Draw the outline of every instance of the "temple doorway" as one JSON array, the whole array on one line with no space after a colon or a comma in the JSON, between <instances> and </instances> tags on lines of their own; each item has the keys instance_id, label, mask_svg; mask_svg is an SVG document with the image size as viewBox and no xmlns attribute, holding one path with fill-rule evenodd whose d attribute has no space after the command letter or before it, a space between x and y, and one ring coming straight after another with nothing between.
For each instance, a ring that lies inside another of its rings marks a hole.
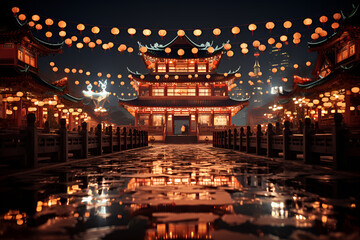
<instances>
[{"instance_id":1,"label":"temple doorway","mask_svg":"<svg viewBox=\"0 0 360 240\"><path fill-rule=\"evenodd\" d=\"M174 116L174 122L173 120L174 126L173 125L174 130L174 135L189 135L190 127L190 116Z\"/></svg>"}]
</instances>

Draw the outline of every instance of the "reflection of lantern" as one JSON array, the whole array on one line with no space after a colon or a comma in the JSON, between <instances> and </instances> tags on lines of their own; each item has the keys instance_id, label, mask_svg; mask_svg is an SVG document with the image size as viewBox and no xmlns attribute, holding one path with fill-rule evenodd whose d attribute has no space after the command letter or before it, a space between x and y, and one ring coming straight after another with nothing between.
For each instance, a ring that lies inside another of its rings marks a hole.
<instances>
[{"instance_id":1,"label":"reflection of lantern","mask_svg":"<svg viewBox=\"0 0 360 240\"><path fill-rule=\"evenodd\" d=\"M260 46L260 41L256 40L254 42L253 40L253 45L256 49L257 48Z\"/></svg>"},{"instance_id":2,"label":"reflection of lantern","mask_svg":"<svg viewBox=\"0 0 360 240\"><path fill-rule=\"evenodd\" d=\"M252 33L253 35L253 30L254 32L257 28L258 27L254 24L250 24L248 27L248 28Z\"/></svg>"},{"instance_id":3,"label":"reflection of lantern","mask_svg":"<svg viewBox=\"0 0 360 240\"><path fill-rule=\"evenodd\" d=\"M177 31L177 34L181 39L185 34L184 30L181 30L181 29Z\"/></svg>"},{"instance_id":4,"label":"reflection of lantern","mask_svg":"<svg viewBox=\"0 0 360 240\"><path fill-rule=\"evenodd\" d=\"M85 25L83 24L79 24L78 23L77 28L80 32L80 35L84 29L85 31Z\"/></svg>"},{"instance_id":5,"label":"reflection of lantern","mask_svg":"<svg viewBox=\"0 0 360 240\"><path fill-rule=\"evenodd\" d=\"M161 37L162 40L163 38L167 33L167 31L162 29L158 31L158 35Z\"/></svg>"},{"instance_id":6,"label":"reflection of lantern","mask_svg":"<svg viewBox=\"0 0 360 240\"><path fill-rule=\"evenodd\" d=\"M26 15L24 14L20 14L18 17L18 18L20 21L24 21L26 19Z\"/></svg>"},{"instance_id":7,"label":"reflection of lantern","mask_svg":"<svg viewBox=\"0 0 360 240\"><path fill-rule=\"evenodd\" d=\"M286 35L283 35L280 37L280 41L284 42L288 41L286 40L288 39Z\"/></svg>"},{"instance_id":8,"label":"reflection of lantern","mask_svg":"<svg viewBox=\"0 0 360 240\"><path fill-rule=\"evenodd\" d=\"M142 53L146 53L147 52L147 48L144 46L143 45L140 49L141 54Z\"/></svg>"},{"instance_id":9,"label":"reflection of lantern","mask_svg":"<svg viewBox=\"0 0 360 240\"><path fill-rule=\"evenodd\" d=\"M273 38L269 38L268 40L268 44L272 45L273 44L275 43L275 39Z\"/></svg>"},{"instance_id":10,"label":"reflection of lantern","mask_svg":"<svg viewBox=\"0 0 360 240\"><path fill-rule=\"evenodd\" d=\"M287 30L288 32L288 29L292 27L292 23L289 21L285 21L283 25L285 29L286 27Z\"/></svg>"},{"instance_id":11,"label":"reflection of lantern","mask_svg":"<svg viewBox=\"0 0 360 240\"><path fill-rule=\"evenodd\" d=\"M331 26L335 31L338 27L339 29L339 23L335 22L334 23L333 22Z\"/></svg>"},{"instance_id":12,"label":"reflection of lantern","mask_svg":"<svg viewBox=\"0 0 360 240\"><path fill-rule=\"evenodd\" d=\"M198 53L198 48L194 47L195 48L191 48L193 49L191 50L194 55Z\"/></svg>"},{"instance_id":13,"label":"reflection of lantern","mask_svg":"<svg viewBox=\"0 0 360 240\"><path fill-rule=\"evenodd\" d=\"M33 15L32 18L33 21L36 22L40 20L40 17L37 15Z\"/></svg>"},{"instance_id":14,"label":"reflection of lantern","mask_svg":"<svg viewBox=\"0 0 360 240\"><path fill-rule=\"evenodd\" d=\"M248 44L244 43L243 43L239 46L243 49L248 47Z\"/></svg>"},{"instance_id":15,"label":"reflection of lantern","mask_svg":"<svg viewBox=\"0 0 360 240\"><path fill-rule=\"evenodd\" d=\"M166 49L165 47L165 53L169 54L171 52L171 48L167 47Z\"/></svg>"},{"instance_id":16,"label":"reflection of lantern","mask_svg":"<svg viewBox=\"0 0 360 240\"><path fill-rule=\"evenodd\" d=\"M275 47L279 49L283 46L282 45L281 43L278 43L274 46L277 46Z\"/></svg>"},{"instance_id":17,"label":"reflection of lantern","mask_svg":"<svg viewBox=\"0 0 360 240\"><path fill-rule=\"evenodd\" d=\"M53 25L53 23L54 23L52 19L49 18L45 20L45 24L49 27Z\"/></svg>"},{"instance_id":18,"label":"reflection of lantern","mask_svg":"<svg viewBox=\"0 0 360 240\"><path fill-rule=\"evenodd\" d=\"M328 17L324 16L321 16L319 19L319 21L323 24L327 22L328 21Z\"/></svg>"},{"instance_id":19,"label":"reflection of lantern","mask_svg":"<svg viewBox=\"0 0 360 240\"><path fill-rule=\"evenodd\" d=\"M94 26L91 30L94 35L95 33L95 37L97 33L98 34L100 32L100 28L96 26Z\"/></svg>"},{"instance_id":20,"label":"reflection of lantern","mask_svg":"<svg viewBox=\"0 0 360 240\"><path fill-rule=\"evenodd\" d=\"M213 47L209 47L208 49L207 47L207 51L211 54L214 52L214 48Z\"/></svg>"},{"instance_id":21,"label":"reflection of lantern","mask_svg":"<svg viewBox=\"0 0 360 240\"><path fill-rule=\"evenodd\" d=\"M184 53L185 53L183 49L179 49L177 52L177 53L180 57L184 55Z\"/></svg>"},{"instance_id":22,"label":"reflection of lantern","mask_svg":"<svg viewBox=\"0 0 360 240\"><path fill-rule=\"evenodd\" d=\"M113 36L116 37L120 32L120 30L118 28L114 27L111 29L111 34L115 35Z\"/></svg>"},{"instance_id":23,"label":"reflection of lantern","mask_svg":"<svg viewBox=\"0 0 360 240\"><path fill-rule=\"evenodd\" d=\"M221 30L219 28L215 28L213 31L213 33L216 37L220 35L221 34Z\"/></svg>"},{"instance_id":24,"label":"reflection of lantern","mask_svg":"<svg viewBox=\"0 0 360 240\"><path fill-rule=\"evenodd\" d=\"M332 15L334 16L333 17L335 21L336 21L340 20L341 16L341 14L340 13L336 13Z\"/></svg>"},{"instance_id":25,"label":"reflection of lantern","mask_svg":"<svg viewBox=\"0 0 360 240\"><path fill-rule=\"evenodd\" d=\"M224 49L226 50L230 50L231 48L231 44L227 43L224 45Z\"/></svg>"},{"instance_id":26,"label":"reflection of lantern","mask_svg":"<svg viewBox=\"0 0 360 240\"><path fill-rule=\"evenodd\" d=\"M234 52L230 50L231 51L227 51L227 55L230 59L234 54Z\"/></svg>"},{"instance_id":27,"label":"reflection of lantern","mask_svg":"<svg viewBox=\"0 0 360 240\"><path fill-rule=\"evenodd\" d=\"M296 70L298 68L298 64L294 64L293 66Z\"/></svg>"},{"instance_id":28,"label":"reflection of lantern","mask_svg":"<svg viewBox=\"0 0 360 240\"><path fill-rule=\"evenodd\" d=\"M67 25L65 21L59 21L58 24L58 26L62 29L66 27L66 25Z\"/></svg>"},{"instance_id":29,"label":"reflection of lantern","mask_svg":"<svg viewBox=\"0 0 360 240\"><path fill-rule=\"evenodd\" d=\"M199 29L195 29L193 32L194 36L196 36L198 38L202 33L203 32Z\"/></svg>"},{"instance_id":30,"label":"reflection of lantern","mask_svg":"<svg viewBox=\"0 0 360 240\"><path fill-rule=\"evenodd\" d=\"M315 40L319 38L319 34L315 33L314 32L311 36L311 39Z\"/></svg>"},{"instance_id":31,"label":"reflection of lantern","mask_svg":"<svg viewBox=\"0 0 360 240\"><path fill-rule=\"evenodd\" d=\"M271 32L271 31L275 26L276 25L272 22L267 22L265 26L266 26L267 29Z\"/></svg>"},{"instance_id":32,"label":"reflection of lantern","mask_svg":"<svg viewBox=\"0 0 360 240\"><path fill-rule=\"evenodd\" d=\"M72 44L72 40L69 38L68 37L65 41L65 44L68 45L69 48Z\"/></svg>"},{"instance_id":33,"label":"reflection of lantern","mask_svg":"<svg viewBox=\"0 0 360 240\"><path fill-rule=\"evenodd\" d=\"M131 35L132 38L135 33L136 35L136 29L132 28L129 28L128 30L128 34Z\"/></svg>"},{"instance_id":34,"label":"reflection of lantern","mask_svg":"<svg viewBox=\"0 0 360 240\"><path fill-rule=\"evenodd\" d=\"M258 47L259 51L261 51L262 52L266 50L266 46L262 44Z\"/></svg>"},{"instance_id":35,"label":"reflection of lantern","mask_svg":"<svg viewBox=\"0 0 360 240\"><path fill-rule=\"evenodd\" d=\"M277 72L277 69L276 68L272 68L272 72L275 73Z\"/></svg>"},{"instance_id":36,"label":"reflection of lantern","mask_svg":"<svg viewBox=\"0 0 360 240\"><path fill-rule=\"evenodd\" d=\"M248 53L249 50L247 48L243 48L241 51L244 55Z\"/></svg>"},{"instance_id":37,"label":"reflection of lantern","mask_svg":"<svg viewBox=\"0 0 360 240\"><path fill-rule=\"evenodd\" d=\"M306 63L306 66L310 66L311 64L310 60L309 62L308 60Z\"/></svg>"},{"instance_id":38,"label":"reflection of lantern","mask_svg":"<svg viewBox=\"0 0 360 240\"><path fill-rule=\"evenodd\" d=\"M151 30L149 29L144 29L143 31L143 35L147 37L151 35Z\"/></svg>"}]
</instances>

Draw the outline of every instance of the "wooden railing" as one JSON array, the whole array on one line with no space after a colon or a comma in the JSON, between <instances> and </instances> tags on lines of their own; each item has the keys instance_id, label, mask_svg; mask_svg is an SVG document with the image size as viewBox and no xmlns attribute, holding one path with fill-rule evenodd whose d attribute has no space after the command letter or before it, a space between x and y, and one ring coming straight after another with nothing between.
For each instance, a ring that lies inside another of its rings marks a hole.
<instances>
[{"instance_id":1,"label":"wooden railing","mask_svg":"<svg viewBox=\"0 0 360 240\"><path fill-rule=\"evenodd\" d=\"M16 160L21 160L22 167L38 167L38 158L45 157L49 157L55 161L65 162L69 160L69 154L76 158L87 158L91 155L100 155L104 153L111 153L115 151L121 151L146 146L148 146L148 132L132 126L127 126L119 127L114 131L111 126L102 131L100 123L94 131L88 131L86 122L82 123L82 128L78 131L66 131L66 119L61 119L60 123L61 127L56 133L44 132L35 127L35 115L30 113L27 117L27 126L25 130L21 131L0 133L0 158L2 162Z\"/></svg>"},{"instance_id":2,"label":"wooden railing","mask_svg":"<svg viewBox=\"0 0 360 240\"><path fill-rule=\"evenodd\" d=\"M284 160L295 159L299 155L303 155L303 159L305 163L320 164L320 156L333 156L333 166L338 169L347 170L360 170L360 133L351 133L342 125L342 114L335 114L333 128L331 133L321 134L316 134L311 126L310 119L305 119L305 123L301 134L294 134L290 129L290 124L287 120L282 131L275 130L272 124L268 124L267 131L263 132L260 125L257 126L257 130L253 132L250 126L231 128L220 131L214 131L213 136L213 146L247 152L248 153L255 153L259 155L265 155L269 157L278 157L280 152Z\"/></svg>"}]
</instances>

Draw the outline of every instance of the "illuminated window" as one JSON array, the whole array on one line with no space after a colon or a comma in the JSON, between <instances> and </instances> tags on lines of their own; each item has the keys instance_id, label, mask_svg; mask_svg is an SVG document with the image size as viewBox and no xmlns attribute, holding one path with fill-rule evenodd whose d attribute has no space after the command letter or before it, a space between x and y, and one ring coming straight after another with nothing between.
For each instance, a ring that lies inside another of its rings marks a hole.
<instances>
[{"instance_id":1,"label":"illuminated window","mask_svg":"<svg viewBox=\"0 0 360 240\"><path fill-rule=\"evenodd\" d=\"M222 88L220 89L215 89L214 91L214 95L217 96L225 96L226 95L225 91L226 90Z\"/></svg>"},{"instance_id":2,"label":"illuminated window","mask_svg":"<svg viewBox=\"0 0 360 240\"><path fill-rule=\"evenodd\" d=\"M152 95L155 96L164 96L164 89L162 88L158 88L160 89L152 89Z\"/></svg>"},{"instance_id":3,"label":"illuminated window","mask_svg":"<svg viewBox=\"0 0 360 240\"><path fill-rule=\"evenodd\" d=\"M36 63L35 58L30 56L30 64L32 67L36 67Z\"/></svg>"},{"instance_id":4,"label":"illuminated window","mask_svg":"<svg viewBox=\"0 0 360 240\"><path fill-rule=\"evenodd\" d=\"M164 114L154 114L153 117L153 126L163 126L165 122L165 118Z\"/></svg>"},{"instance_id":5,"label":"illuminated window","mask_svg":"<svg viewBox=\"0 0 360 240\"><path fill-rule=\"evenodd\" d=\"M170 132L172 131L172 115L168 115L167 126L167 131Z\"/></svg>"},{"instance_id":6,"label":"illuminated window","mask_svg":"<svg viewBox=\"0 0 360 240\"><path fill-rule=\"evenodd\" d=\"M204 63L198 63L198 72L206 72L207 67L205 66L208 64Z\"/></svg>"},{"instance_id":7,"label":"illuminated window","mask_svg":"<svg viewBox=\"0 0 360 240\"><path fill-rule=\"evenodd\" d=\"M30 64L30 56L27 54L25 54L25 61L23 61L27 64Z\"/></svg>"},{"instance_id":8,"label":"illuminated window","mask_svg":"<svg viewBox=\"0 0 360 240\"><path fill-rule=\"evenodd\" d=\"M211 89L207 88L199 88L199 96L211 96Z\"/></svg>"},{"instance_id":9,"label":"illuminated window","mask_svg":"<svg viewBox=\"0 0 360 240\"><path fill-rule=\"evenodd\" d=\"M20 50L18 50L18 60L25 62L24 61L24 53Z\"/></svg>"},{"instance_id":10,"label":"illuminated window","mask_svg":"<svg viewBox=\"0 0 360 240\"><path fill-rule=\"evenodd\" d=\"M354 42L349 42L343 47L339 50L338 49L337 58L337 63L338 63L354 55L355 53L355 46Z\"/></svg>"},{"instance_id":11,"label":"illuminated window","mask_svg":"<svg viewBox=\"0 0 360 240\"><path fill-rule=\"evenodd\" d=\"M158 72L166 72L166 64L164 63L158 63Z\"/></svg>"},{"instance_id":12,"label":"illuminated window","mask_svg":"<svg viewBox=\"0 0 360 240\"><path fill-rule=\"evenodd\" d=\"M167 95L170 96L195 96L196 94L196 89L179 88L168 88Z\"/></svg>"},{"instance_id":13,"label":"illuminated window","mask_svg":"<svg viewBox=\"0 0 360 240\"><path fill-rule=\"evenodd\" d=\"M189 63L188 68L188 72L195 72L195 63Z\"/></svg>"},{"instance_id":14,"label":"illuminated window","mask_svg":"<svg viewBox=\"0 0 360 240\"><path fill-rule=\"evenodd\" d=\"M209 114L199 114L198 119L198 124L204 126L210 126L211 124L211 115Z\"/></svg>"},{"instance_id":15,"label":"illuminated window","mask_svg":"<svg viewBox=\"0 0 360 240\"><path fill-rule=\"evenodd\" d=\"M176 64L172 62L169 62L168 67L169 65L169 72L176 72Z\"/></svg>"},{"instance_id":16,"label":"illuminated window","mask_svg":"<svg viewBox=\"0 0 360 240\"><path fill-rule=\"evenodd\" d=\"M142 126L146 126L149 125L149 116L147 113L146 115L142 114L140 115L139 116L138 124Z\"/></svg>"},{"instance_id":17,"label":"illuminated window","mask_svg":"<svg viewBox=\"0 0 360 240\"><path fill-rule=\"evenodd\" d=\"M217 126L224 126L228 125L229 116L227 115L215 115L214 118L214 125Z\"/></svg>"},{"instance_id":18,"label":"illuminated window","mask_svg":"<svg viewBox=\"0 0 360 240\"><path fill-rule=\"evenodd\" d=\"M7 49L15 47L14 46L14 44L12 43L6 43L2 45L2 48L7 48Z\"/></svg>"},{"instance_id":19,"label":"illuminated window","mask_svg":"<svg viewBox=\"0 0 360 240\"><path fill-rule=\"evenodd\" d=\"M188 72L188 69L187 62L183 61L178 61L176 65L176 72Z\"/></svg>"}]
</instances>

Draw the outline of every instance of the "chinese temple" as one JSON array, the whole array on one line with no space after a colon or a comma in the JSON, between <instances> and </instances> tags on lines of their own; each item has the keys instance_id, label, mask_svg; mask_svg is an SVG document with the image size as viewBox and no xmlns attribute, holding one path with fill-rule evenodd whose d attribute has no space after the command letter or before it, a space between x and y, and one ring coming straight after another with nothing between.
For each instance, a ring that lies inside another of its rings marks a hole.
<instances>
[{"instance_id":1,"label":"chinese temple","mask_svg":"<svg viewBox=\"0 0 360 240\"><path fill-rule=\"evenodd\" d=\"M5 7L1 9L0 36L0 122L1 127L19 128L26 126L26 116L29 112L33 112L37 118L36 127L43 127L47 120L51 127L58 127L59 120L62 118L67 118L68 127L72 129L80 125L82 120L88 118L81 108L86 107L82 102L82 98L78 98L69 94L67 90L67 77L51 82L43 78L40 74L37 62L39 57L58 54L62 53L62 47L63 43L58 43L54 44L46 42L34 36L27 20L19 20L18 15L11 12L11 8Z\"/></svg>"},{"instance_id":2,"label":"chinese temple","mask_svg":"<svg viewBox=\"0 0 360 240\"><path fill-rule=\"evenodd\" d=\"M320 127L325 128L333 123L334 112L343 114L345 124L350 127L360 127L360 97L359 93L360 79L360 63L359 59L360 53L360 20L359 5L352 9L354 10L347 17L343 12L339 29L333 34L327 38L321 41L308 43L309 51L318 53L317 60L313 72L313 78L306 78L299 76L294 76L294 89L290 92L285 92L279 96L279 103L284 105L284 117L290 120L302 119L309 116L313 121L317 121Z\"/></svg>"},{"instance_id":3,"label":"chinese temple","mask_svg":"<svg viewBox=\"0 0 360 240\"><path fill-rule=\"evenodd\" d=\"M159 141L164 141L169 136L187 135L197 137L197 141L202 141L207 137L211 141L213 128L231 126L231 117L248 104L248 100L236 100L229 98L229 92L234 86L233 82L241 76L237 71L225 73L216 73L217 69L224 53L224 45L214 47L209 43L199 45L195 43L185 35L178 36L165 45L156 44L148 46L139 45L141 55L149 73L143 74L129 70L129 77L133 86L138 93L138 97L134 99L119 99L120 106L124 106L135 118L135 126L145 126L152 137Z\"/></svg>"}]
</instances>

